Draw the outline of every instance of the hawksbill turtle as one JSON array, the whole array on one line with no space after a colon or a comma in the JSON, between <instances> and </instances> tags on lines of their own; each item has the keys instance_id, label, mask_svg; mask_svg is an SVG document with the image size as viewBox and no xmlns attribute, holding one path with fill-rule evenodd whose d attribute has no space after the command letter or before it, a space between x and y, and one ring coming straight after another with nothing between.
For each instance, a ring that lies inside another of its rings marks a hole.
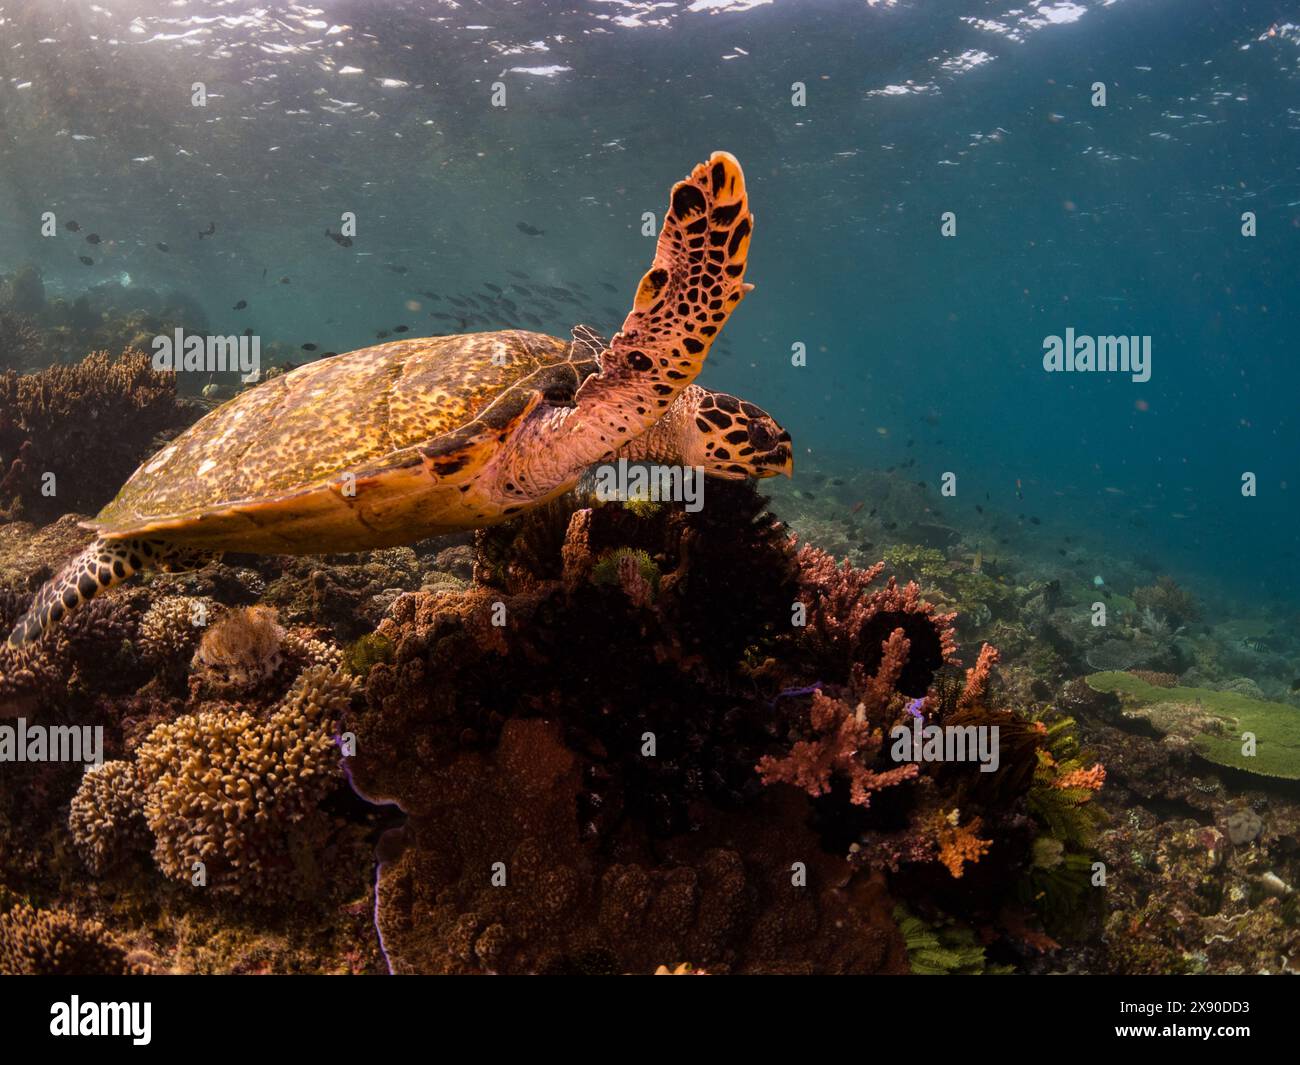
<instances>
[{"instance_id":1,"label":"hawksbill turtle","mask_svg":"<svg viewBox=\"0 0 1300 1065\"><path fill-rule=\"evenodd\" d=\"M622 329L607 342L588 326L576 325L569 340L516 329L384 343L305 366L266 381L212 411L146 461L87 527L98 537L44 585L8 637L10 647L29 643L92 597L148 567L171 571L197 568L230 552L305 554L358 551L414 542L433 535L499 523L562 495L594 464L620 457L703 466L706 474L734 479L792 473L791 437L769 414L749 402L693 385L714 339L751 286L743 280L752 226L743 172L734 156L718 151L673 187L651 267L641 279Z\"/></svg>"}]
</instances>

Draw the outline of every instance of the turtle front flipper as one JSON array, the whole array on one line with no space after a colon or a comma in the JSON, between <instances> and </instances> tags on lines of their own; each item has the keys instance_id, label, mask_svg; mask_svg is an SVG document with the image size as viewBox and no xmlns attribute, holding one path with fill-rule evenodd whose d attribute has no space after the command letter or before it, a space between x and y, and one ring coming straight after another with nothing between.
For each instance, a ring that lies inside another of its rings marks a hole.
<instances>
[{"instance_id":1,"label":"turtle front flipper","mask_svg":"<svg viewBox=\"0 0 1300 1065\"><path fill-rule=\"evenodd\" d=\"M35 640L97 594L128 579L143 568L158 568L170 572L194 569L220 558L220 554L188 548L161 540L144 538L102 539L93 542L73 558L52 578L41 587L29 608L10 633L7 642L10 647L19 647Z\"/></svg>"},{"instance_id":2,"label":"turtle front flipper","mask_svg":"<svg viewBox=\"0 0 1300 1065\"><path fill-rule=\"evenodd\" d=\"M651 428L700 372L711 344L734 308L752 287L743 281L752 223L742 168L731 154L716 151L706 163L698 164L687 179L674 185L658 241L654 262L637 287L633 309L601 358L601 371L586 380L576 395L577 409L564 428L581 436L586 464L600 460Z\"/></svg>"}]
</instances>

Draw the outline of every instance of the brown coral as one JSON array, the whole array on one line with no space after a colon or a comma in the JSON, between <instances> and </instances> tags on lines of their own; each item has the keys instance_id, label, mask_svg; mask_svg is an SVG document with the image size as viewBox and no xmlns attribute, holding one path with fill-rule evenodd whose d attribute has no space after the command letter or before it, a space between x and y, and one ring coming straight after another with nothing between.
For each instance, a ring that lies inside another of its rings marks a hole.
<instances>
[{"instance_id":1,"label":"brown coral","mask_svg":"<svg viewBox=\"0 0 1300 1065\"><path fill-rule=\"evenodd\" d=\"M148 838L141 815L142 794L133 764L125 761L110 761L87 769L71 802L68 825L76 849L91 872L101 875L119 861L134 847L146 844Z\"/></svg>"},{"instance_id":2,"label":"brown coral","mask_svg":"<svg viewBox=\"0 0 1300 1065\"><path fill-rule=\"evenodd\" d=\"M117 358L98 350L77 364L50 366L34 374L20 375L12 370L0 374L0 471L9 471L22 452L23 473L8 486L8 498L18 495L24 517L46 522L69 510L88 514L99 510L155 446L160 435L173 434L191 423L200 412L178 399L174 376L155 371L146 353L130 349ZM41 492L43 475L54 474L54 496Z\"/></svg>"},{"instance_id":3,"label":"brown coral","mask_svg":"<svg viewBox=\"0 0 1300 1065\"><path fill-rule=\"evenodd\" d=\"M213 890L241 894L292 894L302 883L297 860L322 845L329 826L316 807L340 777L334 733L355 687L352 680L319 668L305 671L278 707L264 720L242 711L206 710L157 727L137 751L137 772L144 794L144 814L155 841L154 856L160 870L170 878L189 883L197 862L203 863L207 883Z\"/></svg>"},{"instance_id":4,"label":"brown coral","mask_svg":"<svg viewBox=\"0 0 1300 1065\"><path fill-rule=\"evenodd\" d=\"M85 920L67 911L38 909L22 903L0 917L0 975L61 975L65 976L110 975L132 975L140 970L128 960L126 953L100 922Z\"/></svg>"}]
</instances>

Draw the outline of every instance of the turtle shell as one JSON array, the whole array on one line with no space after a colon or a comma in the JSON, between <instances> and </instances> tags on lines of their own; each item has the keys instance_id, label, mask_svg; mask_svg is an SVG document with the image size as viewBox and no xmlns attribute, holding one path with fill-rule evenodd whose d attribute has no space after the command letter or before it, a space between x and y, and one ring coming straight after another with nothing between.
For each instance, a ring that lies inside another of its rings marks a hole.
<instances>
[{"instance_id":1,"label":"turtle shell","mask_svg":"<svg viewBox=\"0 0 1300 1065\"><path fill-rule=\"evenodd\" d=\"M110 538L165 531L178 540L211 539L184 534L205 526L218 545L241 526L230 517L237 514L245 525L272 526L280 513L311 508L310 497L337 493L338 481L350 474L381 502L387 486L409 493L416 491L409 474L413 467L449 477L465 469L467 448L490 448L506 435L502 431L542 399L555 404L572 403L578 385L599 368L587 347L524 330L394 341L323 360L266 381L211 412L143 464L88 527ZM327 532L332 520L327 507L314 514L314 529ZM377 528L370 542L393 540ZM239 550L241 537L233 534L230 550Z\"/></svg>"}]
</instances>

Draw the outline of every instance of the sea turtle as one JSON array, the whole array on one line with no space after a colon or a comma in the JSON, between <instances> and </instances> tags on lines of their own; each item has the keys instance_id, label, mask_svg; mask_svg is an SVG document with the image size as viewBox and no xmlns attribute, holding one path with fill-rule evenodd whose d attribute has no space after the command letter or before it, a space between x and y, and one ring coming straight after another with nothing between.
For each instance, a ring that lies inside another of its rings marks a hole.
<instances>
[{"instance_id":1,"label":"sea turtle","mask_svg":"<svg viewBox=\"0 0 1300 1065\"><path fill-rule=\"evenodd\" d=\"M742 170L733 156L718 151L673 188L651 268L642 278L622 328L608 343L580 324L568 340L516 330L390 342L313 363L254 387L209 413L143 464L94 520L82 523L98 537L42 587L7 639L11 647L26 644L96 594L149 567L171 571L196 568L229 552L304 554L354 551L410 543L433 535L505 521L570 489L588 466L619 456L696 465L728 479L792 472L791 438L765 411L745 401L693 385L713 340L751 285L743 280L752 224Z\"/></svg>"}]
</instances>

